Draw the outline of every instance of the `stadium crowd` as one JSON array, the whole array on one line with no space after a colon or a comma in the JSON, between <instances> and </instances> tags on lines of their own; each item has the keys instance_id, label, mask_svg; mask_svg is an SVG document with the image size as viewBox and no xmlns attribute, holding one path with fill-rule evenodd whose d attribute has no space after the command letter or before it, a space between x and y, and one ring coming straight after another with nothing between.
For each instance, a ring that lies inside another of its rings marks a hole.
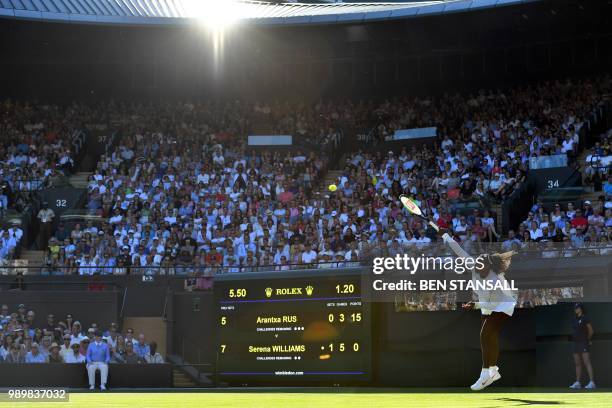
<instances>
[{"instance_id":1,"label":"stadium crowd","mask_svg":"<svg viewBox=\"0 0 612 408\"><path fill-rule=\"evenodd\" d=\"M612 253L610 245L612 238L612 173L609 168L610 159L609 148L609 141L612 131L608 130L598 138L592 148L586 151L583 160L579 163L584 180L585 185L592 186L597 198L577 203L571 200L567 201L560 201L546 204L539 200L533 205L526 218L519 226L517 231L512 230L503 244L506 249L511 247L516 248L532 246L535 242L542 251L542 257L554 257L560 255L567 257L592 253L604 255Z\"/></svg>"},{"instance_id":2,"label":"stadium crowd","mask_svg":"<svg viewBox=\"0 0 612 408\"><path fill-rule=\"evenodd\" d=\"M81 104L74 104L63 107L56 105L19 102L8 99L0 103L0 209L4 210L11 206L19 209L26 205L31 193L46 186L49 178L56 175L70 173L74 165L75 153L79 152L84 142L84 135L77 130L92 116L91 109Z\"/></svg>"},{"instance_id":3,"label":"stadium crowd","mask_svg":"<svg viewBox=\"0 0 612 408\"><path fill-rule=\"evenodd\" d=\"M553 204L551 211L546 211L545 207L540 200L533 206L527 217L519 226L517 231L511 230L502 245L504 249L515 249L526 248L535 246L542 250L542 257L558 257L560 250L562 256L569 257L590 253L605 255L612 253L610 242L612 238L612 202L602 196L596 201L585 200L582 206L575 206L572 201Z\"/></svg>"},{"instance_id":4,"label":"stadium crowd","mask_svg":"<svg viewBox=\"0 0 612 408\"><path fill-rule=\"evenodd\" d=\"M7 260L12 259L22 239L23 235L23 231L20 227L12 226L5 229L0 229L0 265L5 264Z\"/></svg>"},{"instance_id":5,"label":"stadium crowd","mask_svg":"<svg viewBox=\"0 0 612 408\"><path fill-rule=\"evenodd\" d=\"M253 109L252 122L258 122L268 124L273 134L283 135L282 134L292 135L304 145L319 148L338 147L340 140L340 133L337 125L342 124L346 126L357 127L363 125L362 121L369 106L363 103L354 104L349 100L340 102L336 101L319 101L313 104L280 102L275 102L270 104L255 102Z\"/></svg>"},{"instance_id":6,"label":"stadium crowd","mask_svg":"<svg viewBox=\"0 0 612 408\"><path fill-rule=\"evenodd\" d=\"M612 162L612 153L610 145L612 137L612 129L609 129L608 131L600 135L586 155L582 166L584 181L585 185L592 185L595 191L604 191L606 196L612 196L612 180L610 177L610 165Z\"/></svg>"},{"instance_id":7,"label":"stadium crowd","mask_svg":"<svg viewBox=\"0 0 612 408\"><path fill-rule=\"evenodd\" d=\"M584 80L579 82L558 82L494 92L482 91L472 96L448 95L438 99L420 99L386 102L374 111L380 124L373 130L377 140L388 140L396 130L417 127L436 126L443 141L433 149L421 149L410 152L404 151L398 156L390 152L389 157L372 161L367 154L358 153L348 160L355 172L366 172L370 179L377 178L376 190L384 183L392 194L407 189L414 195L420 193L429 200L472 198L481 199L488 197L499 201L513 192L525 178L530 158L563 153L575 158L580 148L579 131L584 123L584 117L596 107L609 83ZM393 189L394 180L400 185Z\"/></svg>"},{"instance_id":8,"label":"stadium crowd","mask_svg":"<svg viewBox=\"0 0 612 408\"><path fill-rule=\"evenodd\" d=\"M109 219L100 225L80 226L68 234L60 228L50 243L48 257L49 270L80 274L131 273L203 274L306 267L330 268L352 265L375 251L398 252L412 248L419 251L437 238L418 218L407 216L396 198L402 193L412 195L439 226L449 231L468 248L486 242L504 241L504 245L521 245L539 238L526 233L533 225L525 225L505 240L500 237L495 215L489 211L492 203L502 201L525 181L530 158L554 154L565 154L574 161L582 144L578 133L587 114L598 105L609 81L548 82L498 92L481 92L473 96L447 95L440 98L387 101L373 108L374 116L364 114L373 104L270 105L241 103L122 106L124 113L111 115L122 136L110 152L101 158L89 186L88 209ZM247 134L256 121L268 122L276 133L295 133L314 143L336 146L338 124L374 123L379 147L394 130L408 127L437 126L440 144L386 151L368 149L348 154L335 192L324 191L319 185L328 167L327 156L314 151L251 151L237 135ZM478 202L478 207L467 213L458 209L463 202ZM581 242L569 233L568 240L576 246ZM601 231L601 222L594 219L594 230ZM537 218L539 230L547 221Z\"/></svg>"},{"instance_id":9,"label":"stadium crowd","mask_svg":"<svg viewBox=\"0 0 612 408\"><path fill-rule=\"evenodd\" d=\"M165 362L162 356L157 350L157 345L155 341L146 342L144 334L135 335L134 330L130 328L126 329L124 333L120 332L116 323L112 323L104 330L93 322L87 329L71 314L67 314L63 320L59 320L52 314L47 315L45 321L41 323L34 310L26 308L24 304L18 305L16 311L11 312L7 304L2 304L0 311L0 363L63 363L78 364L87 362L87 349L96 336L101 336L101 340L110 346L110 363L125 364L157 364Z\"/></svg>"},{"instance_id":10,"label":"stadium crowd","mask_svg":"<svg viewBox=\"0 0 612 408\"><path fill-rule=\"evenodd\" d=\"M11 208L21 212L30 204L36 192L47 186L50 177L71 172L74 163L74 154L82 148L84 141L84 134L78 131L82 123L88 116L80 105L75 104L67 107L51 105L11 101L11 100L0 101L0 218L6 214L6 210ZM23 232L19 227L6 227L0 233L0 265L11 259L18 251Z\"/></svg>"}]
</instances>

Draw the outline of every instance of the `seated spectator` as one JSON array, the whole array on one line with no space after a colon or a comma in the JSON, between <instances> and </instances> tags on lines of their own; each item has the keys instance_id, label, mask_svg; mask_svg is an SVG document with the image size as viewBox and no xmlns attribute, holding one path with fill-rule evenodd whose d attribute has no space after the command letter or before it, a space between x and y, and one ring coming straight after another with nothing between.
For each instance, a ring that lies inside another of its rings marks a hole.
<instances>
[{"instance_id":1,"label":"seated spectator","mask_svg":"<svg viewBox=\"0 0 612 408\"><path fill-rule=\"evenodd\" d=\"M606 196L606 198L608 198L612 197L612 173L610 174L608 174L607 179L603 186L603 190Z\"/></svg>"},{"instance_id":2,"label":"seated spectator","mask_svg":"<svg viewBox=\"0 0 612 408\"><path fill-rule=\"evenodd\" d=\"M5 363L25 363L25 356L22 351L22 347L16 342L12 344L10 351L6 356L4 360Z\"/></svg>"},{"instance_id":3,"label":"seated spectator","mask_svg":"<svg viewBox=\"0 0 612 408\"><path fill-rule=\"evenodd\" d=\"M87 353L87 350L89 346L91 341L90 341L89 337L83 337L80 342L80 346L79 353L86 357Z\"/></svg>"},{"instance_id":4,"label":"seated spectator","mask_svg":"<svg viewBox=\"0 0 612 408\"><path fill-rule=\"evenodd\" d=\"M132 342L128 341L126 344L125 354L124 354L123 358L126 364L139 364L144 363L144 362L143 358L134 352L134 345Z\"/></svg>"},{"instance_id":5,"label":"seated spectator","mask_svg":"<svg viewBox=\"0 0 612 408\"><path fill-rule=\"evenodd\" d=\"M2 304L0 307L0 324L4 325L5 324L7 323L10 318L9 308L7 304Z\"/></svg>"},{"instance_id":6,"label":"seated spectator","mask_svg":"<svg viewBox=\"0 0 612 408\"><path fill-rule=\"evenodd\" d=\"M68 333L63 336L63 342L60 348L59 353L64 361L66 360L66 356L72 351L71 348L71 337Z\"/></svg>"},{"instance_id":7,"label":"seated spectator","mask_svg":"<svg viewBox=\"0 0 612 408\"><path fill-rule=\"evenodd\" d=\"M117 335L116 346L112 348L111 359L111 363L125 363L126 345L125 340L123 336Z\"/></svg>"},{"instance_id":8,"label":"seated spectator","mask_svg":"<svg viewBox=\"0 0 612 408\"><path fill-rule=\"evenodd\" d=\"M135 331L131 328L129 328L126 330L125 339L126 344L128 343L132 343L133 346L137 344L138 342L138 340L133 336L134 332Z\"/></svg>"},{"instance_id":9,"label":"seated spectator","mask_svg":"<svg viewBox=\"0 0 612 408\"><path fill-rule=\"evenodd\" d=\"M48 362L47 357L47 356L41 353L40 352L38 343L34 342L33 342L30 347L30 351L26 353L25 359L25 363L44 363Z\"/></svg>"},{"instance_id":10,"label":"seated spectator","mask_svg":"<svg viewBox=\"0 0 612 408\"><path fill-rule=\"evenodd\" d=\"M102 334L99 330L94 333L94 341L88 346L86 354L86 360L88 377L91 391L95 388L95 381L96 371L100 371L101 381L100 390L105 392L108 375L108 365L110 361L110 348L107 343L102 341Z\"/></svg>"},{"instance_id":11,"label":"seated spectator","mask_svg":"<svg viewBox=\"0 0 612 408\"><path fill-rule=\"evenodd\" d=\"M581 210L580 208L576 210L575 215L572 219L570 223L573 229L574 228L583 228L583 229L588 227L588 220L583 215L582 208Z\"/></svg>"},{"instance_id":12,"label":"seated spectator","mask_svg":"<svg viewBox=\"0 0 612 408\"><path fill-rule=\"evenodd\" d=\"M73 341L75 341L78 343L80 343L82 339L86 337L81 331L81 324L79 321L75 321L72 325L71 334L71 346Z\"/></svg>"},{"instance_id":13,"label":"seated spectator","mask_svg":"<svg viewBox=\"0 0 612 408\"><path fill-rule=\"evenodd\" d=\"M7 330L7 332L0 340L0 356L4 360L10 351L13 343L14 338L12 334ZM0 323L0 327L4 327L3 328L7 326L8 321L5 323ZM1 317L0 320L2 320Z\"/></svg>"},{"instance_id":14,"label":"seated spectator","mask_svg":"<svg viewBox=\"0 0 612 408\"><path fill-rule=\"evenodd\" d=\"M149 352L144 355L144 359L146 363L153 364L160 364L164 363L164 362L163 358L159 352L157 352L157 343L153 341L149 343Z\"/></svg>"},{"instance_id":15,"label":"seated spectator","mask_svg":"<svg viewBox=\"0 0 612 408\"><path fill-rule=\"evenodd\" d=\"M64 363L64 359L62 355L61 353L60 355L60 347L57 343L53 342L50 346L49 351L50 349L48 356L48 362L51 363Z\"/></svg>"},{"instance_id":16,"label":"seated spectator","mask_svg":"<svg viewBox=\"0 0 612 408\"><path fill-rule=\"evenodd\" d=\"M117 338L119 334L117 330L117 323L114 322L110 323L109 328L104 334L103 339L108 343L111 348L114 348L116 345Z\"/></svg>"},{"instance_id":17,"label":"seated spectator","mask_svg":"<svg viewBox=\"0 0 612 408\"><path fill-rule=\"evenodd\" d=\"M137 342L134 344L133 349L136 354L140 357L144 359L144 356L149 353L149 345L145 343L145 338L144 334L139 334Z\"/></svg>"},{"instance_id":18,"label":"seated spectator","mask_svg":"<svg viewBox=\"0 0 612 408\"><path fill-rule=\"evenodd\" d=\"M512 250L520 246L520 240L516 237L515 232L514 230L509 230L507 239L503 241L502 246L502 250L505 252Z\"/></svg>"},{"instance_id":19,"label":"seated spectator","mask_svg":"<svg viewBox=\"0 0 612 408\"><path fill-rule=\"evenodd\" d=\"M72 339L70 344L71 352L67 353L64 359L64 363L70 363L74 364L79 363L86 363L86 357L80 352L81 346L80 341Z\"/></svg>"},{"instance_id":20,"label":"seated spectator","mask_svg":"<svg viewBox=\"0 0 612 408\"><path fill-rule=\"evenodd\" d=\"M52 340L50 336L43 336L42 339L42 343L39 343L39 347L40 353L44 355L46 359L48 357L50 351L50 347L52 343Z\"/></svg>"}]
</instances>

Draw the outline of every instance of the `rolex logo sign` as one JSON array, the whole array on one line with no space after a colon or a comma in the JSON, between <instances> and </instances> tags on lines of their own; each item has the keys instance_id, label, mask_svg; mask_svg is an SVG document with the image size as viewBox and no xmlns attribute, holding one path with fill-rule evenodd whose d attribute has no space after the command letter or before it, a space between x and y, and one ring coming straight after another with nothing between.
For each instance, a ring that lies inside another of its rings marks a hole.
<instances>
[{"instance_id":1,"label":"rolex logo sign","mask_svg":"<svg viewBox=\"0 0 612 408\"><path fill-rule=\"evenodd\" d=\"M306 287L306 294L309 296L311 296L313 292L314 288L310 285Z\"/></svg>"},{"instance_id":2,"label":"rolex logo sign","mask_svg":"<svg viewBox=\"0 0 612 408\"><path fill-rule=\"evenodd\" d=\"M270 298L272 296L273 290L273 289L269 287L268 286L265 290L266 297Z\"/></svg>"}]
</instances>

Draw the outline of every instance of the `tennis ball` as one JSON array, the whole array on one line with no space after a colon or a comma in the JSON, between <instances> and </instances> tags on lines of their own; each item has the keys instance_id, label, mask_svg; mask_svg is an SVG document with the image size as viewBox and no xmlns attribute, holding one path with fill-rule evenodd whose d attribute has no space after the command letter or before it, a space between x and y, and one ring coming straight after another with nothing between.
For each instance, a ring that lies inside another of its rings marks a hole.
<instances>
[{"instance_id":1,"label":"tennis ball","mask_svg":"<svg viewBox=\"0 0 612 408\"><path fill-rule=\"evenodd\" d=\"M335 184L331 184L328 186L328 190L332 192L333 192L337 190L337 186Z\"/></svg>"}]
</instances>

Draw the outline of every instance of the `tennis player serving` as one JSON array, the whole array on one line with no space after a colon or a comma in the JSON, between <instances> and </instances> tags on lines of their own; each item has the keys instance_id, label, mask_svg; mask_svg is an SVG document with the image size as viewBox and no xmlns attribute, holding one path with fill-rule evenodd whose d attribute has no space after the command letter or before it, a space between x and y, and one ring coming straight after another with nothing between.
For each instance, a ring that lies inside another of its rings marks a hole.
<instances>
[{"instance_id":1,"label":"tennis player serving","mask_svg":"<svg viewBox=\"0 0 612 408\"><path fill-rule=\"evenodd\" d=\"M499 333L506 320L513 315L516 301L513 291L505 289L485 290L474 290L478 298L478 302L470 302L463 305L464 309L480 309L482 315L480 337L482 360L482 368L479 378L470 388L475 391L482 390L501 378L497 363L499 355ZM508 287L504 277L511 263L511 257L515 254L514 250L509 252L481 255L483 263L477 263L478 267L471 271L473 281L490 281L490 287ZM417 203L405 196L400 196L400 201L409 212L428 221L430 226L439 232L439 227L425 217L422 213ZM467 258L474 258L463 249L447 232L442 235L443 240L458 257ZM473 285L478 288L485 285Z\"/></svg>"},{"instance_id":2,"label":"tennis player serving","mask_svg":"<svg viewBox=\"0 0 612 408\"><path fill-rule=\"evenodd\" d=\"M482 368L479 378L470 388L475 391L482 390L501 378L497 363L499 355L499 334L503 325L508 318L512 316L516 305L516 299L513 292L507 289L496 289L494 290L474 290L479 300L475 302L470 302L463 305L464 308L469 309L475 308L480 310L482 314L480 337L482 360ZM501 287L507 287L505 280L505 273L509 268L514 251L503 253L487 254L481 255L483 259L482 268L473 268L472 273L472 280L490 281L495 288L498 281L502 283ZM467 258L471 257L448 233L444 233L442 237L444 241L453 251L457 256Z\"/></svg>"}]
</instances>

